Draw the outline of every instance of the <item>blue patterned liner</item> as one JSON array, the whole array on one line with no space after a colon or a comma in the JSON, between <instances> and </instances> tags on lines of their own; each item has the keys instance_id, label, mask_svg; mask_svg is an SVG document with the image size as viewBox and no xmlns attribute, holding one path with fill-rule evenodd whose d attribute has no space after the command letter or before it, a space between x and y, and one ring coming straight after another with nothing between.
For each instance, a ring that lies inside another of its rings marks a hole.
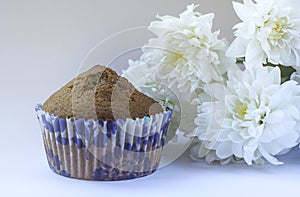
<instances>
[{"instance_id":1,"label":"blue patterned liner","mask_svg":"<svg viewBox=\"0 0 300 197\"><path fill-rule=\"evenodd\" d=\"M61 118L47 113L43 111L41 105L37 105L35 109L40 123L47 158L50 168L56 173L63 176L81 179L107 181L131 179L145 176L151 174L158 168L170 121L172 114L172 110L158 114L142 118L111 121L101 120L66 118Z\"/></svg>"}]
</instances>

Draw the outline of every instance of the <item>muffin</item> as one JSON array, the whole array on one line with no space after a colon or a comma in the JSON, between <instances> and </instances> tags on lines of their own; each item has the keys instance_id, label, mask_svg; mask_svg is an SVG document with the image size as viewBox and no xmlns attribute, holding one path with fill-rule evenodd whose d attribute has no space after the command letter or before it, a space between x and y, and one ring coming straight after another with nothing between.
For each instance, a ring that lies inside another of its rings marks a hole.
<instances>
[{"instance_id":1,"label":"muffin","mask_svg":"<svg viewBox=\"0 0 300 197\"><path fill-rule=\"evenodd\" d=\"M39 104L36 108L37 116L41 126L43 140L48 162L51 169L56 173L63 176L88 180L100 180L104 181L121 180L136 178L148 175L152 173L158 168L172 112L163 110L161 106L151 98L136 90L134 86L123 77L119 76L116 72L109 68L97 65L73 79L47 99L43 105Z\"/></svg>"}]
</instances>

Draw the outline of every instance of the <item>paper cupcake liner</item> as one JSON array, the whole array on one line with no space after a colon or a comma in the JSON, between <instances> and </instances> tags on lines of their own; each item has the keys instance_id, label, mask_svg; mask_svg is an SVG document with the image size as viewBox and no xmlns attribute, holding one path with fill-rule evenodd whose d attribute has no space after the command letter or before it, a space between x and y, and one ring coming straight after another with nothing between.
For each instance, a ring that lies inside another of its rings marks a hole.
<instances>
[{"instance_id":1,"label":"paper cupcake liner","mask_svg":"<svg viewBox=\"0 0 300 197\"><path fill-rule=\"evenodd\" d=\"M105 181L130 179L145 176L152 173L158 168L168 128L173 111L169 111L147 117L142 118L111 121L100 120L67 118L61 118L47 113L43 111L41 105L36 106L37 117L40 123L47 158L50 168L56 173L63 176L81 179L94 180L101 180Z\"/></svg>"}]
</instances>

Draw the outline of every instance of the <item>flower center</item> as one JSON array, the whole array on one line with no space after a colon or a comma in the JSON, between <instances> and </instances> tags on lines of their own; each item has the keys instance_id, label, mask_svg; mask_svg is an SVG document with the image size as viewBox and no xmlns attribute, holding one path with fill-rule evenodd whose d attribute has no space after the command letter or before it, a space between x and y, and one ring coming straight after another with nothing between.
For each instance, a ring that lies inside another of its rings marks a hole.
<instances>
[{"instance_id":1,"label":"flower center","mask_svg":"<svg viewBox=\"0 0 300 197\"><path fill-rule=\"evenodd\" d=\"M283 25L278 21L275 23L275 27L271 30L273 30L271 36L271 38L276 40L281 39L281 38L284 33L283 29Z\"/></svg>"},{"instance_id":2,"label":"flower center","mask_svg":"<svg viewBox=\"0 0 300 197\"><path fill-rule=\"evenodd\" d=\"M280 33L282 30L282 25L278 22L276 22L275 25L277 27L273 28L277 33Z\"/></svg>"},{"instance_id":3,"label":"flower center","mask_svg":"<svg viewBox=\"0 0 300 197\"><path fill-rule=\"evenodd\" d=\"M176 66L177 64L178 66L178 62L181 62L186 60L183 54L182 53L174 52L168 52L165 57L166 57L167 62L171 63L172 64L167 66L171 66L175 68Z\"/></svg>"},{"instance_id":4,"label":"flower center","mask_svg":"<svg viewBox=\"0 0 300 197\"><path fill-rule=\"evenodd\" d=\"M238 104L236 110L237 114L240 116L244 118L247 113L248 107L246 104Z\"/></svg>"},{"instance_id":5,"label":"flower center","mask_svg":"<svg viewBox=\"0 0 300 197\"><path fill-rule=\"evenodd\" d=\"M177 53L176 56L177 56L177 60L179 60L184 58L183 54L179 53Z\"/></svg>"}]
</instances>

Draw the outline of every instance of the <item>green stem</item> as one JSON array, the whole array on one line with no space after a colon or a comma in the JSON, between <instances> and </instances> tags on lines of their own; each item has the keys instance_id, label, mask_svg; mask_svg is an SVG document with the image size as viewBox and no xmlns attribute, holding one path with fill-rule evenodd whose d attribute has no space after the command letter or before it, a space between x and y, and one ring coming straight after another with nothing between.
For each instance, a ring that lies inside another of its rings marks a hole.
<instances>
[{"instance_id":1,"label":"green stem","mask_svg":"<svg viewBox=\"0 0 300 197\"><path fill-rule=\"evenodd\" d=\"M265 63L267 64L263 64L263 66L269 66L274 67L278 66L280 68L281 74L281 81L282 83L286 81L290 80L290 77L292 73L296 71L293 67L289 66L275 65L269 62ZM237 60L236 58L236 63L239 64L243 64L245 60L245 58L238 58Z\"/></svg>"},{"instance_id":2,"label":"green stem","mask_svg":"<svg viewBox=\"0 0 300 197\"><path fill-rule=\"evenodd\" d=\"M270 66L274 67L278 66L280 68L281 74L281 83L285 83L283 82L290 80L290 77L292 73L296 71L293 67L289 66L275 65L271 63L268 62L267 64L264 64L264 66Z\"/></svg>"},{"instance_id":3,"label":"green stem","mask_svg":"<svg viewBox=\"0 0 300 197\"><path fill-rule=\"evenodd\" d=\"M239 64L243 64L245 60L245 58L238 58L237 60L236 58L236 63Z\"/></svg>"}]
</instances>

